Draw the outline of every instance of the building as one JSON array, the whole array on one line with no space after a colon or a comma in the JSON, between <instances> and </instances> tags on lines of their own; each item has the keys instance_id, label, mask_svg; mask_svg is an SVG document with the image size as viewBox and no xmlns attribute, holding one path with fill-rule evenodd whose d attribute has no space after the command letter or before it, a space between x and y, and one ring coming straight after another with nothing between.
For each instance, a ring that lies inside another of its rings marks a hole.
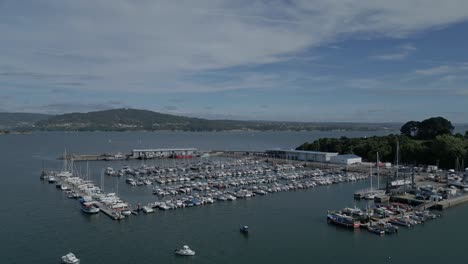
<instances>
[{"instance_id":1,"label":"building","mask_svg":"<svg viewBox=\"0 0 468 264\"><path fill-rule=\"evenodd\" d=\"M346 154L342 155L339 155L331 157L330 162L332 163L348 165L359 163L363 162L362 161L362 158L356 155L352 154Z\"/></svg>"},{"instance_id":2,"label":"building","mask_svg":"<svg viewBox=\"0 0 468 264\"><path fill-rule=\"evenodd\" d=\"M197 153L197 149L195 148L176 148L172 149L136 149L132 150L132 154L131 157L136 159L140 159L163 158L190 158Z\"/></svg>"},{"instance_id":3,"label":"building","mask_svg":"<svg viewBox=\"0 0 468 264\"><path fill-rule=\"evenodd\" d=\"M266 150L266 153L268 157L284 159L293 160L307 161L318 162L329 162L331 158L331 157L336 156L339 154L337 153L325 152L313 151L291 150Z\"/></svg>"}]
</instances>

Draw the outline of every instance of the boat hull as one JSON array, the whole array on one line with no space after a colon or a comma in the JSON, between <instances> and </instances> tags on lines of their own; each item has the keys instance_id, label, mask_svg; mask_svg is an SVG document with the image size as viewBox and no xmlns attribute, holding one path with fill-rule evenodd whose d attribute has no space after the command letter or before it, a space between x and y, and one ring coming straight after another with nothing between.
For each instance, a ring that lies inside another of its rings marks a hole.
<instances>
[{"instance_id":1,"label":"boat hull","mask_svg":"<svg viewBox=\"0 0 468 264\"><path fill-rule=\"evenodd\" d=\"M339 217L331 216L327 216L327 222L331 224L333 224L344 227L349 228L355 229L360 227L360 223L358 222L349 222L341 220Z\"/></svg>"}]
</instances>

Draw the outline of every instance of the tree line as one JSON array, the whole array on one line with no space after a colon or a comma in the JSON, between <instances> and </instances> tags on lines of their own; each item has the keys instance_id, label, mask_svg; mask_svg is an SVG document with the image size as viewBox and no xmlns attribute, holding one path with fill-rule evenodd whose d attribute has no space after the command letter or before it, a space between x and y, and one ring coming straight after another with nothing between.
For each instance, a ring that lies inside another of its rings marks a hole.
<instances>
[{"instance_id":1,"label":"tree line","mask_svg":"<svg viewBox=\"0 0 468 264\"><path fill-rule=\"evenodd\" d=\"M368 161L376 161L376 153L379 152L380 161L395 163L396 157L397 141L400 147L399 160L402 164L423 165L438 165L443 168L460 168L465 165L468 166L468 131L463 135L459 134L453 135L453 126L450 121L440 117L426 119L421 122L411 121L405 124L401 128L401 135L390 135L386 136L362 138L349 138L345 137L337 138L323 138L310 143L306 142L297 148L299 150L309 150L331 152L337 152L341 154L355 154Z\"/></svg>"}]
</instances>

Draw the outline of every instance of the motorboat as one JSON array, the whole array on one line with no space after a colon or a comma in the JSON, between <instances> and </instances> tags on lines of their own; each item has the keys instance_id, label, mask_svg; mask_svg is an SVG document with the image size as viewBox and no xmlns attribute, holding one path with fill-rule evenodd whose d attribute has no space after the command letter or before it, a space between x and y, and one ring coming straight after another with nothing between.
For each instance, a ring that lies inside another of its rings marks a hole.
<instances>
[{"instance_id":1,"label":"motorboat","mask_svg":"<svg viewBox=\"0 0 468 264\"><path fill-rule=\"evenodd\" d=\"M381 235L385 234L385 230L384 229L377 226L368 226L368 231L369 231L376 234Z\"/></svg>"},{"instance_id":2,"label":"motorboat","mask_svg":"<svg viewBox=\"0 0 468 264\"><path fill-rule=\"evenodd\" d=\"M337 213L332 213L334 212L327 214L327 219L328 223L332 223L336 225L353 228L359 228L361 223L355 220L351 217Z\"/></svg>"},{"instance_id":3,"label":"motorboat","mask_svg":"<svg viewBox=\"0 0 468 264\"><path fill-rule=\"evenodd\" d=\"M398 231L398 227L393 225L390 223L383 222L379 222L378 221L377 226L381 228L386 232L384 233L390 234L399 232Z\"/></svg>"},{"instance_id":4,"label":"motorboat","mask_svg":"<svg viewBox=\"0 0 468 264\"><path fill-rule=\"evenodd\" d=\"M130 210L124 210L123 212L122 210L122 215L127 216L131 215L132 213L132 211Z\"/></svg>"},{"instance_id":5,"label":"motorboat","mask_svg":"<svg viewBox=\"0 0 468 264\"><path fill-rule=\"evenodd\" d=\"M146 213L154 213L154 209L149 206L143 206L143 209L142 210Z\"/></svg>"},{"instance_id":6,"label":"motorboat","mask_svg":"<svg viewBox=\"0 0 468 264\"><path fill-rule=\"evenodd\" d=\"M79 264L80 262L80 261L74 254L70 252L71 253L65 254L67 255L62 256L62 263L65 264Z\"/></svg>"},{"instance_id":7,"label":"motorboat","mask_svg":"<svg viewBox=\"0 0 468 264\"><path fill-rule=\"evenodd\" d=\"M188 245L184 245L182 249L177 249L173 252L175 252L175 254L183 256L193 256L195 255L195 251L191 250Z\"/></svg>"},{"instance_id":8,"label":"motorboat","mask_svg":"<svg viewBox=\"0 0 468 264\"><path fill-rule=\"evenodd\" d=\"M94 205L93 203L86 202L81 205L81 210L85 213L90 214L94 214L99 213L100 209L100 208Z\"/></svg>"},{"instance_id":9,"label":"motorboat","mask_svg":"<svg viewBox=\"0 0 468 264\"><path fill-rule=\"evenodd\" d=\"M244 234L248 234L249 231L248 226L243 226L240 228L240 232Z\"/></svg>"}]
</instances>

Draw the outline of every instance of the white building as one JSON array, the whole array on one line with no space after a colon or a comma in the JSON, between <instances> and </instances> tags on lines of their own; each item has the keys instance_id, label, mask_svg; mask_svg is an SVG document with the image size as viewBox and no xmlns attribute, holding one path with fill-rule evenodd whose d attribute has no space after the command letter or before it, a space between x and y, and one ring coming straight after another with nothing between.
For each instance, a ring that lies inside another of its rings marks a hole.
<instances>
[{"instance_id":1,"label":"white building","mask_svg":"<svg viewBox=\"0 0 468 264\"><path fill-rule=\"evenodd\" d=\"M352 154L347 154L343 155L338 155L331 157L330 162L332 163L349 165L353 164L360 163L362 162L362 158L356 155Z\"/></svg>"},{"instance_id":2,"label":"white building","mask_svg":"<svg viewBox=\"0 0 468 264\"><path fill-rule=\"evenodd\" d=\"M329 162L332 157L338 155L338 153L325 152L313 151L291 150L267 150L266 153L269 157L276 158L292 160L308 161L317 162Z\"/></svg>"}]
</instances>

